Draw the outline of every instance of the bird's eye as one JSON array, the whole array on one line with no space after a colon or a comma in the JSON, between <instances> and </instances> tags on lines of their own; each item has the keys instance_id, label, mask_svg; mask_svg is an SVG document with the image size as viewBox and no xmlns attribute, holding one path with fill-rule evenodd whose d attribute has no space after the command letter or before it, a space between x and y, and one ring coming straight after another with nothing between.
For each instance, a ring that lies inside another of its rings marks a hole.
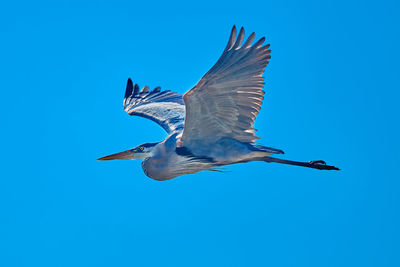
<instances>
[{"instance_id":1,"label":"bird's eye","mask_svg":"<svg viewBox=\"0 0 400 267\"><path fill-rule=\"evenodd\" d=\"M145 149L143 147L139 147L140 151L143 151Z\"/></svg>"}]
</instances>

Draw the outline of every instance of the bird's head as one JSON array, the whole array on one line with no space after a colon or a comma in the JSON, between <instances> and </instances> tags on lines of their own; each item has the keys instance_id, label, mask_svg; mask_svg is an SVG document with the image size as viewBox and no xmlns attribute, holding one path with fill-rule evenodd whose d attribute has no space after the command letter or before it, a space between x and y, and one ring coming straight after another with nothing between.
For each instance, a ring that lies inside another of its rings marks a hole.
<instances>
[{"instance_id":1,"label":"bird's head","mask_svg":"<svg viewBox=\"0 0 400 267\"><path fill-rule=\"evenodd\" d=\"M97 159L98 160L113 160L118 159L125 160L142 159L150 157L152 155L152 151L158 143L147 143L140 145L132 149L102 157Z\"/></svg>"}]
</instances>

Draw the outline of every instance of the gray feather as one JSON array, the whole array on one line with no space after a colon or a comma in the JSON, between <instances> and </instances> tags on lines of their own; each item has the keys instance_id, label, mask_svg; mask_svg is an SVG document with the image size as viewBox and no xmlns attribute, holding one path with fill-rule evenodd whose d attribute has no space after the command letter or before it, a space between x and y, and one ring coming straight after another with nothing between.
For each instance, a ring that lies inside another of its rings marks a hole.
<instances>
[{"instance_id":1,"label":"gray feather","mask_svg":"<svg viewBox=\"0 0 400 267\"><path fill-rule=\"evenodd\" d=\"M160 91L161 87L157 87L150 91L148 86L144 86L142 90L139 92L139 87L136 83L134 86L129 78L123 104L124 110L130 115L139 116L153 120L165 129L169 133L175 131L182 131L184 125L185 109L182 97L180 94L169 91Z\"/></svg>"},{"instance_id":2,"label":"gray feather","mask_svg":"<svg viewBox=\"0 0 400 267\"><path fill-rule=\"evenodd\" d=\"M254 34L253 32L242 46L241 45L244 39L244 28L241 29L236 40L236 27L233 27L228 43L223 53L217 62L203 77L194 88L188 91L183 97L186 108L186 118L184 130L181 139L182 144L192 150L191 144L198 143L199 139L204 143L212 143L222 138L230 138L242 142L251 143L255 142L258 138L255 134L255 130L253 126L256 117L261 107L264 93L262 89L264 84L262 75L270 57L269 45L262 45L265 41L264 37L251 45L254 40Z\"/></svg>"}]
</instances>

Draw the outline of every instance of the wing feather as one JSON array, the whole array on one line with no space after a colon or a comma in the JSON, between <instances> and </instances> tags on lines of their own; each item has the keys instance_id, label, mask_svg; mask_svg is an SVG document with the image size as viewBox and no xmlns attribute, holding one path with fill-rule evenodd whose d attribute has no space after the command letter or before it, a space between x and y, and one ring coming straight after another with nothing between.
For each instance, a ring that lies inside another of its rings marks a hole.
<instances>
[{"instance_id":1,"label":"wing feather","mask_svg":"<svg viewBox=\"0 0 400 267\"><path fill-rule=\"evenodd\" d=\"M262 89L264 84L263 72L270 59L269 45L263 45L265 41L264 36L252 45L256 34L251 34L243 44L245 33L242 27L237 37L237 27L233 26L227 46L217 62L203 77L196 86L183 95L186 108L186 116L185 125L181 139L179 143L191 149L200 144L216 142L220 138L231 138L242 142L251 143L255 142L258 138L255 133L253 125L262 103L264 93Z\"/></svg>"},{"instance_id":2,"label":"wing feather","mask_svg":"<svg viewBox=\"0 0 400 267\"><path fill-rule=\"evenodd\" d=\"M123 105L124 110L130 115L139 116L150 119L154 121L165 129L169 133L182 130L184 125L185 109L183 100L181 95L177 93L169 91L161 91L161 87L157 87L150 91L148 86L144 86L140 92L139 90L139 86L133 83L131 79L128 79Z\"/></svg>"}]
</instances>

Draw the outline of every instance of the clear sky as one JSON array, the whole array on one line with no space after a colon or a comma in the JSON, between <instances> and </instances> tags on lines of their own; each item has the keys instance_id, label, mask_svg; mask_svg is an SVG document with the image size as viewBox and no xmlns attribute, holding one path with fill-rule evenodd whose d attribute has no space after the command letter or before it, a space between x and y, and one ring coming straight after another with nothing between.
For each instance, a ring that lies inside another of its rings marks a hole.
<instances>
[{"instance_id":1,"label":"clear sky","mask_svg":"<svg viewBox=\"0 0 400 267\"><path fill-rule=\"evenodd\" d=\"M0 266L258 266L400 266L400 244L399 109L400 87L399 79L400 9L397 1L201 1L194 2L104 1L85 2L77 1L15 1L12 5L0 3L1 172L0 185ZM154 181L145 176L138 161L98 162L95 158L134 147L142 143L160 141L166 136L161 127L142 118L128 116L121 108L127 77L140 85L159 86L182 93L191 88L217 60L225 46L233 24L246 27L247 36L254 30L257 37L265 36L272 49L272 58L266 70L265 100L255 125L262 144L285 150L285 158L304 161L321 159L341 168L340 173L258 162L228 167L229 173L203 172L164 182Z\"/></svg>"}]
</instances>

